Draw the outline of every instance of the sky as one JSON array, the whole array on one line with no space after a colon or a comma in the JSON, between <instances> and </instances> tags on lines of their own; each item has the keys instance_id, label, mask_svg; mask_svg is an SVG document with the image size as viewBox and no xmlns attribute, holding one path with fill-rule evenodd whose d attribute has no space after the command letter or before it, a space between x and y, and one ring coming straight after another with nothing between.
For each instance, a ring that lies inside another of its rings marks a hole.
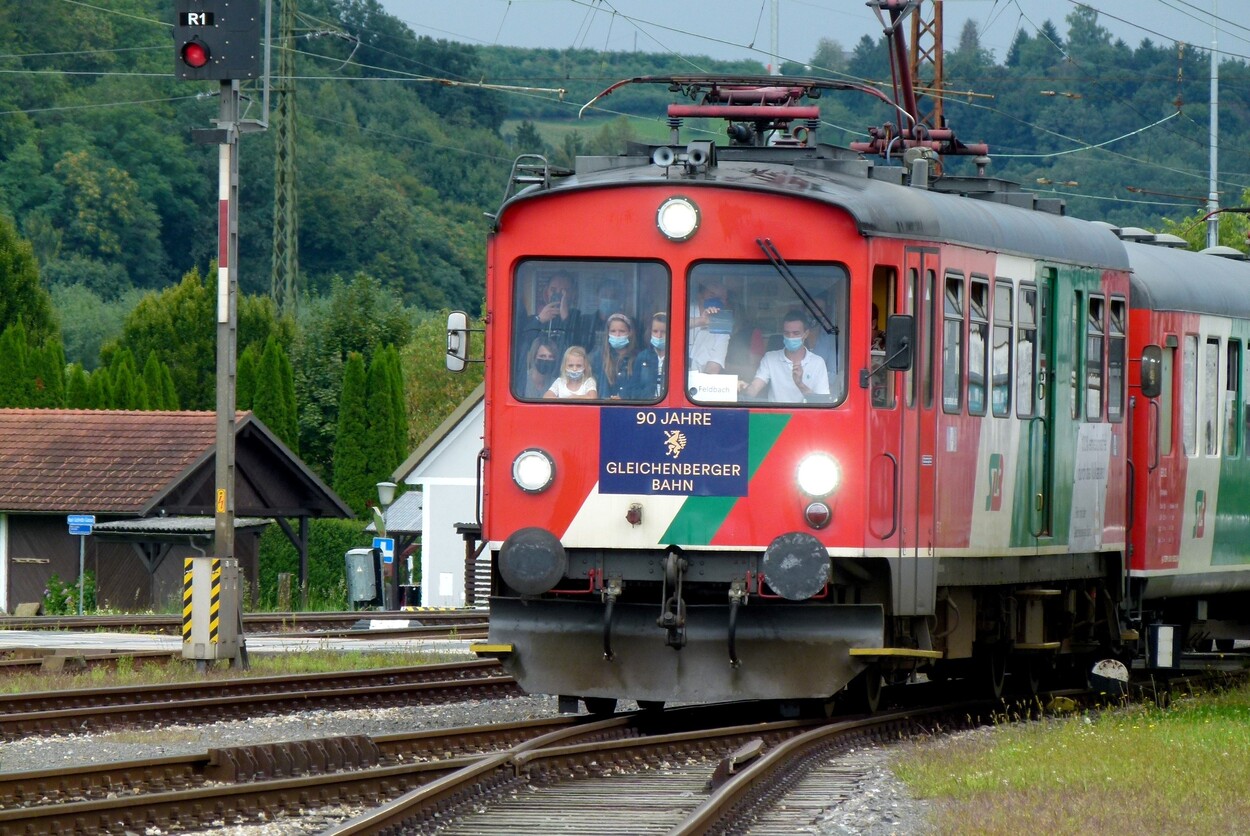
<instances>
[{"instance_id":1,"label":"sky","mask_svg":"<svg viewBox=\"0 0 1250 836\"><path fill-rule=\"evenodd\" d=\"M557 48L573 47L617 51L673 52L689 56L705 55L720 59L748 58L770 64L772 0L379 0L387 12L405 22L416 34L473 44ZM1157 44L1179 39L1208 50L1214 42L1220 51L1250 62L1250 21L1242 14L1246 0L1089 0L1086 4L1099 11L1099 23L1134 48L1147 37ZM778 0L778 53L783 61L808 62L821 38L830 38L851 50L863 35L878 36L882 30L873 11L860 0ZM1001 63L1019 28L1032 35L1048 19L1066 36L1065 18L1077 4L1071 0L944 0L944 45L948 51L956 48L965 20L977 22L983 44ZM1222 20L1213 31L1212 11Z\"/></svg>"}]
</instances>

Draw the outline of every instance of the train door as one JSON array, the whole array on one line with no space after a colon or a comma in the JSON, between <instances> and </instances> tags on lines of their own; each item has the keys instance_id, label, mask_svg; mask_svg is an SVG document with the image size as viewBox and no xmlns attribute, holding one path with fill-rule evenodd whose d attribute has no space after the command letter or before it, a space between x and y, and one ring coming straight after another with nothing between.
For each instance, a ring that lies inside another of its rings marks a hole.
<instances>
[{"instance_id":1,"label":"train door","mask_svg":"<svg viewBox=\"0 0 1250 836\"><path fill-rule=\"evenodd\" d=\"M1037 273L1035 287L1023 283L1019 290L1019 310L1022 323L1036 326L1032 329L1033 347L1032 402L1028 422L1027 440L1029 503L1029 531L1035 542L1053 536L1053 480L1055 428L1052 363L1054 355L1055 330L1053 293L1056 284L1054 268L1041 268Z\"/></svg>"},{"instance_id":2,"label":"train door","mask_svg":"<svg viewBox=\"0 0 1250 836\"><path fill-rule=\"evenodd\" d=\"M935 416L936 332L940 325L938 282L940 271L938 250L930 248L914 248L906 251L897 299L902 312L915 316L915 351L911 370L903 374L901 405L902 409L899 464L900 474L900 529L898 543L900 558L931 557L934 537L936 414Z\"/></svg>"}]
</instances>

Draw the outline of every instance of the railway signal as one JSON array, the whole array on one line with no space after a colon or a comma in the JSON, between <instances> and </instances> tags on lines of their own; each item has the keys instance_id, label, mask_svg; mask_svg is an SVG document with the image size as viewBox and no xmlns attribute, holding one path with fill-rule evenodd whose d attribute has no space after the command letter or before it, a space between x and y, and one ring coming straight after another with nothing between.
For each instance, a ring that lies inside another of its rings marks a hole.
<instances>
[{"instance_id":1,"label":"railway signal","mask_svg":"<svg viewBox=\"0 0 1250 836\"><path fill-rule=\"evenodd\" d=\"M221 81L258 78L261 66L261 20L258 0L177 0L174 34L175 51L174 72L182 80L216 80Z\"/></svg>"}]
</instances>

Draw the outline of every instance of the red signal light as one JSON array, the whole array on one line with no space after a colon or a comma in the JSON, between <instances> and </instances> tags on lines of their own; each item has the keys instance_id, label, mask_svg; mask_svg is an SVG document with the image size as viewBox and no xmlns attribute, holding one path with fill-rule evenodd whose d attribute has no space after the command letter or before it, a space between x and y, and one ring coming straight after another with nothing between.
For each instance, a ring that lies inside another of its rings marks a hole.
<instances>
[{"instance_id":1,"label":"red signal light","mask_svg":"<svg viewBox=\"0 0 1250 836\"><path fill-rule=\"evenodd\" d=\"M191 41L184 45L181 52L181 59L188 66L195 69L201 68L208 64L210 57L208 49L204 44L195 41Z\"/></svg>"}]
</instances>

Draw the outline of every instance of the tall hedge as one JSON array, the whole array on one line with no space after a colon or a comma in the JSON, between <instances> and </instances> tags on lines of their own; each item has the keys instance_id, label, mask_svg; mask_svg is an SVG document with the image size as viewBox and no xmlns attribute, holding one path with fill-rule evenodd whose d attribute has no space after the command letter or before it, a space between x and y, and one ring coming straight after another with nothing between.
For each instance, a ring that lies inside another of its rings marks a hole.
<instances>
[{"instance_id":1,"label":"tall hedge","mask_svg":"<svg viewBox=\"0 0 1250 836\"><path fill-rule=\"evenodd\" d=\"M345 553L351 548L369 548L373 537L365 532L365 524L357 520L314 519L309 522L309 556L308 607L313 610L343 610L348 609ZM298 609L300 600L297 584L299 572L299 553L276 524L268 527L262 535L259 547L259 601L262 609L272 610L277 608L278 573L289 572L292 576L292 605Z\"/></svg>"}]
</instances>

